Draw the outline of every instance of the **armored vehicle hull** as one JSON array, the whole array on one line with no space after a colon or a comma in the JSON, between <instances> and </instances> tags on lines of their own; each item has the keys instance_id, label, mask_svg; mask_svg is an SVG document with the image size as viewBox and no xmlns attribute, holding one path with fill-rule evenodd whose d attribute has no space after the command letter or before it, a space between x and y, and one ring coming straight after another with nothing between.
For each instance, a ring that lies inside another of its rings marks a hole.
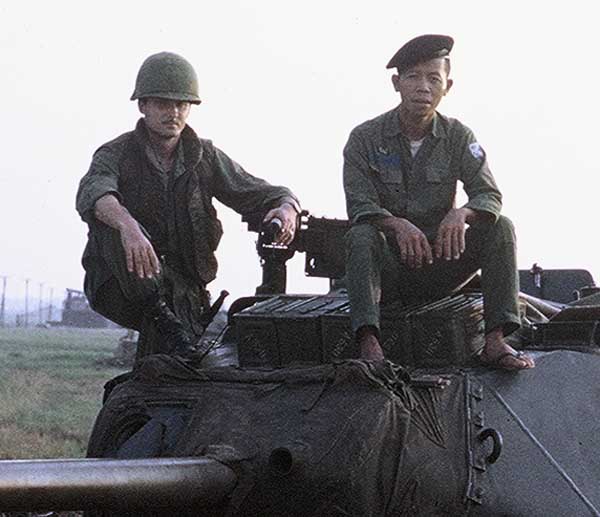
<instances>
[{"instance_id":1,"label":"armored vehicle hull","mask_svg":"<svg viewBox=\"0 0 600 517\"><path fill-rule=\"evenodd\" d=\"M475 284L441 299L404 307L388 307L382 326L383 345L390 362L359 361L348 323L348 300L338 284L327 295L285 295L285 263L294 250L273 248L261 237L258 244L264 275L256 295L232 303L226 335L207 356L174 357L158 354L142 357L132 371L107 383L104 406L97 418L89 443L88 460L79 460L87 482L78 482L73 462L54 463L52 472L36 473L45 464L27 462L0 470L0 510L92 509L92 515L301 516L527 516L600 515L600 396L597 380L600 369L600 302L566 304L574 292L594 283L588 272L545 272L537 266L519 273L530 294L522 297L524 329L514 344L534 355L536 368L515 373L478 366L477 353L482 343L482 303ZM339 279L344 270L338 254L346 222L317 220L299 233L295 250L307 252L306 274ZM130 473L131 488L118 471L119 465L135 467ZM552 292L555 300L536 299L545 292ZM61 486L61 469L66 475L66 486ZM182 471L174 477L171 467Z\"/></svg>"},{"instance_id":2,"label":"armored vehicle hull","mask_svg":"<svg viewBox=\"0 0 600 517\"><path fill-rule=\"evenodd\" d=\"M307 368L245 369L230 367L199 370L180 360L163 356L148 358L133 377L114 389L97 421L90 444L90 455L115 457L206 456L232 468L239 476L237 485L229 495L225 515L356 516L407 515L529 515L597 515L600 504L600 461L595 453L600 445L600 390L592 380L600 369L600 358L597 354L561 350L535 353L536 369L517 374L480 368L407 370L389 364L379 367L360 361L350 360Z\"/></svg>"}]
</instances>

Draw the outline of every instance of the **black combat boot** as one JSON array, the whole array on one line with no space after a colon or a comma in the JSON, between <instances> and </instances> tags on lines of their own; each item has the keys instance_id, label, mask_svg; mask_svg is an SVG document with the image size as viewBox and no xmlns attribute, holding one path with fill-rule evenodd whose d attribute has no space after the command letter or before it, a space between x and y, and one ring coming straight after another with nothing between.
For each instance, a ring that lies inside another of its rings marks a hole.
<instances>
[{"instance_id":1,"label":"black combat boot","mask_svg":"<svg viewBox=\"0 0 600 517\"><path fill-rule=\"evenodd\" d=\"M163 300L161 298L150 306L147 313L155 324L161 339L165 341L165 348L170 354L177 355L186 355L196 351L196 340L191 333L187 331L183 323L173 312Z\"/></svg>"}]
</instances>

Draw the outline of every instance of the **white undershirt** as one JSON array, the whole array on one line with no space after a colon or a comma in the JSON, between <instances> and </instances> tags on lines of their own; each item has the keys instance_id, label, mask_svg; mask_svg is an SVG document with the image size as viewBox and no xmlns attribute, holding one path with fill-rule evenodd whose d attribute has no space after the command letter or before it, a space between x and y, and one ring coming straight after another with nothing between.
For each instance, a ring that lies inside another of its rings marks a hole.
<instances>
[{"instance_id":1,"label":"white undershirt","mask_svg":"<svg viewBox=\"0 0 600 517\"><path fill-rule=\"evenodd\" d=\"M422 144L424 140L424 138L422 139L413 141L412 139L410 142L410 148L411 154L413 158L415 157Z\"/></svg>"}]
</instances>

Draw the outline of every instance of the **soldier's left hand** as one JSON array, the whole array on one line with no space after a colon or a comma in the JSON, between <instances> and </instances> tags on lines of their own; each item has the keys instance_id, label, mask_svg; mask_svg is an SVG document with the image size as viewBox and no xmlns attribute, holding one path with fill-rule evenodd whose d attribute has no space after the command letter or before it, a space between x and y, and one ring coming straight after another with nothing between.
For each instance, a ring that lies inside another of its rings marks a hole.
<instances>
[{"instance_id":1,"label":"soldier's left hand","mask_svg":"<svg viewBox=\"0 0 600 517\"><path fill-rule=\"evenodd\" d=\"M465 249L465 236L467 220L471 212L469 208L452 208L446 215L442 221L438 229L438 233L434 245L434 249L436 258L442 258L445 260L459 259Z\"/></svg>"},{"instance_id":2,"label":"soldier's left hand","mask_svg":"<svg viewBox=\"0 0 600 517\"><path fill-rule=\"evenodd\" d=\"M295 234L297 223L298 213L292 205L284 201L279 207L270 210L266 215L262 223L267 223L274 219L278 219L281 221L282 225L280 230L276 236L275 243L279 245L288 245L293 241Z\"/></svg>"}]
</instances>

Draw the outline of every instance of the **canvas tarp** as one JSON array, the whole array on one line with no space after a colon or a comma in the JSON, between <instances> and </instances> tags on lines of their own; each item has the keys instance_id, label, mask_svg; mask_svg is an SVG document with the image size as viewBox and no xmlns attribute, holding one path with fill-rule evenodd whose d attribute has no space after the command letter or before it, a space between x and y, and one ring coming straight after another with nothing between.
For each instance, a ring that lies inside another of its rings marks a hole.
<instances>
[{"instance_id":1,"label":"canvas tarp","mask_svg":"<svg viewBox=\"0 0 600 517\"><path fill-rule=\"evenodd\" d=\"M464 515L469 505L467 495L469 472L466 427L464 374L448 375L446 387L433 387L426 382L409 385L406 373L399 367L375 368L366 362L350 361L313 367L263 370L244 370L233 367L197 370L174 358L159 355L148 357L132 377L114 390L98 418L90 443L89 456L210 456L233 467L239 475L239 482L228 503L227 514L243 516L336 516L377 517L389 515ZM293 460L288 472L273 467L274 450L286 450ZM127 432L136 421L140 429L137 433Z\"/></svg>"}]
</instances>

